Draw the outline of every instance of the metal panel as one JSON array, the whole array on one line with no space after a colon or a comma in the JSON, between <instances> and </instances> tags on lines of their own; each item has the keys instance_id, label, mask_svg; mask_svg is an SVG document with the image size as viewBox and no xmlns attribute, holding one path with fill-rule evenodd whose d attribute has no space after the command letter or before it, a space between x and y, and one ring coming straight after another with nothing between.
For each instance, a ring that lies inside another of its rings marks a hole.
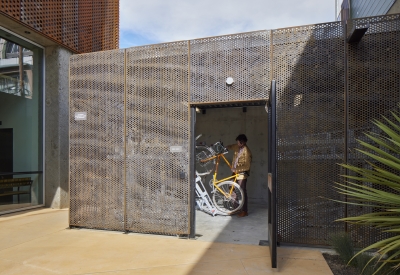
<instances>
[{"instance_id":1,"label":"metal panel","mask_svg":"<svg viewBox=\"0 0 400 275\"><path fill-rule=\"evenodd\" d=\"M343 68L345 64L344 39L342 22L324 24L274 30L272 35L273 39L273 77L277 82L277 138L278 170L277 177L278 195L278 241L288 243L317 244L326 244L326 238L331 233L345 230L343 225L333 221L344 216L343 206L329 201L320 197L339 198L331 187L334 181L337 181L340 170L337 164L344 160L344 80L345 76Z\"/></svg>"},{"instance_id":2,"label":"metal panel","mask_svg":"<svg viewBox=\"0 0 400 275\"><path fill-rule=\"evenodd\" d=\"M87 37L93 37L93 32L94 34L92 20L88 20L87 18L88 16L92 16L93 12L93 10L92 1L79 1L78 20L79 24L78 35L79 46L78 47L80 52L91 52L91 49L93 44L92 39L87 39Z\"/></svg>"},{"instance_id":3,"label":"metal panel","mask_svg":"<svg viewBox=\"0 0 400 275\"><path fill-rule=\"evenodd\" d=\"M359 147L357 139L367 141L365 137L364 133L372 131L378 133L378 129L372 124L372 120L377 119L381 120L383 115L391 118L390 111L397 109L400 98L400 43L400 15L387 16L361 19L357 19L349 23L349 29L354 25L364 25L369 22L370 26L367 32L358 44L348 44L348 51L349 107L349 164L366 168L369 167L365 161L368 158L353 149ZM357 242L358 245L364 246L379 240L383 237L372 229L365 226L350 226L349 229L353 237ZM372 211L374 209L350 206L349 205L348 216L353 216Z\"/></svg>"},{"instance_id":4,"label":"metal panel","mask_svg":"<svg viewBox=\"0 0 400 275\"><path fill-rule=\"evenodd\" d=\"M20 0L16 1L1 1L0 8L0 12L5 14L25 24L51 38L78 52L91 52L118 48L119 42L119 0L61 0L41 1Z\"/></svg>"},{"instance_id":5,"label":"metal panel","mask_svg":"<svg viewBox=\"0 0 400 275\"><path fill-rule=\"evenodd\" d=\"M269 91L270 73L269 51L270 43L270 31L261 31L223 36L199 39L190 41L191 77L191 103L229 102L238 101L249 101L253 100L266 99ZM235 82L231 85L226 85L226 79L231 76Z\"/></svg>"},{"instance_id":6,"label":"metal panel","mask_svg":"<svg viewBox=\"0 0 400 275\"><path fill-rule=\"evenodd\" d=\"M100 1L93 1L92 18L92 26L94 35L93 38L93 49L97 50L106 49L113 49L114 45L119 45L119 12L118 5L114 2L107 0L102 0Z\"/></svg>"},{"instance_id":7,"label":"metal panel","mask_svg":"<svg viewBox=\"0 0 400 275\"><path fill-rule=\"evenodd\" d=\"M188 41L132 48L127 49L127 116L126 120L127 142L127 230L144 233L179 234L189 234L189 134L188 77ZM182 146L182 152L170 152L170 146Z\"/></svg>"},{"instance_id":8,"label":"metal panel","mask_svg":"<svg viewBox=\"0 0 400 275\"><path fill-rule=\"evenodd\" d=\"M2 0L0 6L0 12L3 12L14 18L18 20L20 20L20 16L21 2L20 0Z\"/></svg>"},{"instance_id":9,"label":"metal panel","mask_svg":"<svg viewBox=\"0 0 400 275\"><path fill-rule=\"evenodd\" d=\"M42 2L43 8L43 15L39 17L42 23L42 29L39 29L45 34L47 34L58 41L62 42L63 34L63 11L62 0L56 1L46 1ZM31 23L26 23L29 25Z\"/></svg>"},{"instance_id":10,"label":"metal panel","mask_svg":"<svg viewBox=\"0 0 400 275\"><path fill-rule=\"evenodd\" d=\"M124 50L114 50L94 54L76 55L72 56L70 62L70 210L70 226L114 230L124 230L124 108L125 103L124 98ZM87 112L86 121L84 115L75 118L76 112Z\"/></svg>"},{"instance_id":11,"label":"metal panel","mask_svg":"<svg viewBox=\"0 0 400 275\"><path fill-rule=\"evenodd\" d=\"M63 5L62 28L62 42L72 48L77 49L78 47L78 0L63 0Z\"/></svg>"},{"instance_id":12,"label":"metal panel","mask_svg":"<svg viewBox=\"0 0 400 275\"><path fill-rule=\"evenodd\" d=\"M352 18L358 18L372 16L383 15L387 13L395 1L396 0L378 0L380 1L372 0L352 0L351 3L351 12Z\"/></svg>"},{"instance_id":13,"label":"metal panel","mask_svg":"<svg viewBox=\"0 0 400 275\"><path fill-rule=\"evenodd\" d=\"M21 14L20 20L25 23L33 27L38 30L42 30L43 28L42 22L41 18L43 17L44 6L42 2L43 1L37 1L21 0L20 7L20 16Z\"/></svg>"}]
</instances>

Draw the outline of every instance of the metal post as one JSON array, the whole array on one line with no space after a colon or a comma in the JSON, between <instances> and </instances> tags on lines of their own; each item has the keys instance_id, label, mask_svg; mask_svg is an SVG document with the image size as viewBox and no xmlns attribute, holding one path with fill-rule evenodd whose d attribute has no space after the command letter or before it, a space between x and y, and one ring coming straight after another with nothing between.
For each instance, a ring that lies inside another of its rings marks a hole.
<instances>
[{"instance_id":1,"label":"metal post","mask_svg":"<svg viewBox=\"0 0 400 275\"><path fill-rule=\"evenodd\" d=\"M189 238L194 239L195 237L195 183L196 185L195 178L195 136L194 138L195 130L195 124L196 112L194 107L190 107L190 154L189 169L190 197L190 217L189 215L190 223L190 231Z\"/></svg>"},{"instance_id":2,"label":"metal post","mask_svg":"<svg viewBox=\"0 0 400 275\"><path fill-rule=\"evenodd\" d=\"M21 96L24 96L24 78L23 61L23 48L20 44L18 47L19 47L19 89L18 89L21 94Z\"/></svg>"},{"instance_id":3,"label":"metal post","mask_svg":"<svg viewBox=\"0 0 400 275\"><path fill-rule=\"evenodd\" d=\"M124 123L124 155L124 173L123 178L124 182L124 216L123 214L124 220L124 230L126 234L128 230L127 221L127 147L127 95L127 53L125 48L124 53Z\"/></svg>"},{"instance_id":4,"label":"metal post","mask_svg":"<svg viewBox=\"0 0 400 275\"><path fill-rule=\"evenodd\" d=\"M269 111L268 114L268 156L268 214L268 242L270 251L271 263L272 268L277 268L277 219L276 180L277 174L276 151L276 81L272 79L268 106Z\"/></svg>"}]
</instances>

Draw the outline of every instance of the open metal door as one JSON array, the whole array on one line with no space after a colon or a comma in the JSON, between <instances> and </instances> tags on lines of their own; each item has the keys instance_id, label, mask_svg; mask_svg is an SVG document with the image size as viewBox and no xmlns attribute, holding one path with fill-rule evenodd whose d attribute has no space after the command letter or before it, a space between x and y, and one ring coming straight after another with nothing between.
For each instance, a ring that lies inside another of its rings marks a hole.
<instances>
[{"instance_id":1,"label":"open metal door","mask_svg":"<svg viewBox=\"0 0 400 275\"><path fill-rule=\"evenodd\" d=\"M277 209L276 192L277 194L276 183L277 168L276 161L276 81L272 79L269 99L267 104L268 114L268 233L269 237L268 242L270 250L271 262L272 268L277 268Z\"/></svg>"}]
</instances>

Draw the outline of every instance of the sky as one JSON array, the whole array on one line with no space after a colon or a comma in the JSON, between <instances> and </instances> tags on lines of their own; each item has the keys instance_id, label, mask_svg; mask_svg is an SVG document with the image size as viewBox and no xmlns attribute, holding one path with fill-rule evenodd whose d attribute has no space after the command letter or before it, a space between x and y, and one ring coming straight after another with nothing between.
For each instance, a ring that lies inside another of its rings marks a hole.
<instances>
[{"instance_id":1,"label":"sky","mask_svg":"<svg viewBox=\"0 0 400 275\"><path fill-rule=\"evenodd\" d=\"M192 39L251 31L266 30L327 22L335 21L335 0L205 0L120 0L120 48L127 48L136 46Z\"/></svg>"}]
</instances>

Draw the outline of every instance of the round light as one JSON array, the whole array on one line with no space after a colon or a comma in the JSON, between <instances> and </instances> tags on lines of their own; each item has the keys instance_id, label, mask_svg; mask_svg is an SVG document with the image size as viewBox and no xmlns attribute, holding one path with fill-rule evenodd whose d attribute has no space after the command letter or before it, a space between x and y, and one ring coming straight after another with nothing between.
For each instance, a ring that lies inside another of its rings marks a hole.
<instances>
[{"instance_id":1,"label":"round light","mask_svg":"<svg viewBox=\"0 0 400 275\"><path fill-rule=\"evenodd\" d=\"M226 80L226 84L228 85L232 85L234 83L234 79L232 77L228 77Z\"/></svg>"}]
</instances>

